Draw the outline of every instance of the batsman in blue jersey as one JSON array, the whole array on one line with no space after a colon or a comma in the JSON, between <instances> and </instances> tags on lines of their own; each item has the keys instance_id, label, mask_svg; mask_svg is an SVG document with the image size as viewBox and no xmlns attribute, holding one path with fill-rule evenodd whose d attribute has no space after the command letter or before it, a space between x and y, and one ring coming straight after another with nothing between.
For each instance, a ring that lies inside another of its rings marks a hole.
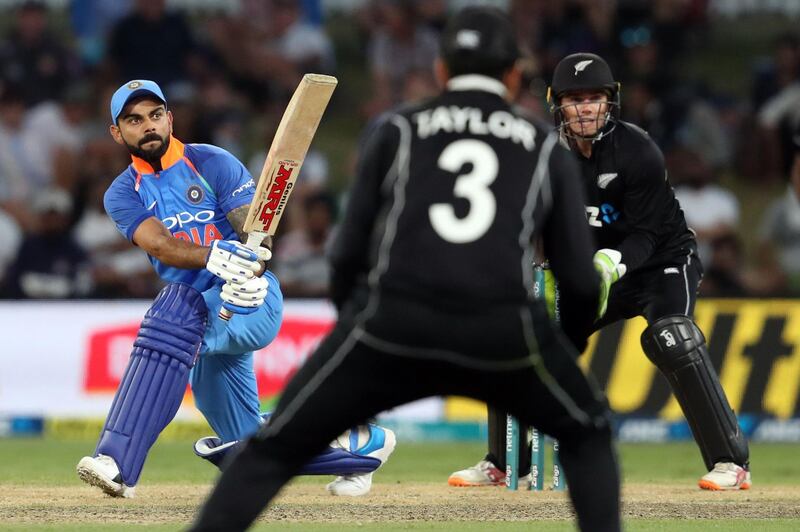
<instances>
[{"instance_id":1,"label":"batsman in blue jersey","mask_svg":"<svg viewBox=\"0 0 800 532\"><path fill-rule=\"evenodd\" d=\"M278 281L265 265L272 255L266 246L254 252L242 245L244 220L254 193L254 181L243 165L227 151L207 144L184 144L172 136L172 116L161 88L150 80L133 80L120 87L112 96L110 133L116 142L128 148L133 162L115 179L105 194L105 209L125 237L145 251L159 276L167 282L144 317L130 358L93 455L82 458L76 469L81 479L114 497L132 497L148 452L163 429L174 417L190 382L196 405L217 435L196 442L195 453L221 467L227 454L269 419L260 412L252 352L267 345L278 335L284 305ZM396 444L392 432L371 424L350 429L304 468L307 474L338 474L327 490L336 495L363 495L370 490L372 473L386 460ZM236 313L230 321L221 320L217 314L222 306Z\"/></svg>"}]
</instances>

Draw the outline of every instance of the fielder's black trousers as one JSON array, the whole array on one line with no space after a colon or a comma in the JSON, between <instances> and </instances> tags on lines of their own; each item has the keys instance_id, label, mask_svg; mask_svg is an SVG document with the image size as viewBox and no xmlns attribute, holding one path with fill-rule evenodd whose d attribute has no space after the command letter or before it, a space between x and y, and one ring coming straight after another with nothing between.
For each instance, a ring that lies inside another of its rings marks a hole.
<instances>
[{"instance_id":1,"label":"fielder's black trousers","mask_svg":"<svg viewBox=\"0 0 800 532\"><path fill-rule=\"evenodd\" d=\"M374 298L356 318L343 317L288 385L268 425L255 435L227 468L194 524L193 530L245 530L299 468L345 430L387 409L428 396L453 395L472 397L514 414L521 420L560 440L561 460L581 530L619 530L619 475L611 434L607 402L597 387L592 385L576 364L577 353L549 320L541 303L473 309L436 307L410 299L385 295Z\"/></svg>"}]
</instances>

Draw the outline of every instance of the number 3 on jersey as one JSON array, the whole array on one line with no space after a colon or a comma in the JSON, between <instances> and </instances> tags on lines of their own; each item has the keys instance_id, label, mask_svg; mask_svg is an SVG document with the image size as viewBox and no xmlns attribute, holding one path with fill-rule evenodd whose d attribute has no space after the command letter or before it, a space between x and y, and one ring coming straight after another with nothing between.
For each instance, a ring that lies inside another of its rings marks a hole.
<instances>
[{"instance_id":1,"label":"number 3 on jersey","mask_svg":"<svg viewBox=\"0 0 800 532\"><path fill-rule=\"evenodd\" d=\"M441 153L437 162L441 169L454 173L459 173L466 163L472 164L472 169L456 178L453 192L455 196L466 199L469 203L467 215L462 218L457 217L453 206L448 203L433 204L429 210L429 218L434 229L441 238L456 245L475 241L486 233L494 220L496 212L496 200L488 186L496 179L500 165L497 156L493 149L485 142L473 139L462 139L449 144Z\"/></svg>"}]
</instances>

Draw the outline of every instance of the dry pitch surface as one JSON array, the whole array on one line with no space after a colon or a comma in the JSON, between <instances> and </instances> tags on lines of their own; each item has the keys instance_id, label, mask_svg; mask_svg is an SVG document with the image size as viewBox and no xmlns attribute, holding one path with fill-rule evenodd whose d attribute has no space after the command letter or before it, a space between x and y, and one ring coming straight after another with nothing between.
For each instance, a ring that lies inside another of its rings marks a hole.
<instances>
[{"instance_id":1,"label":"dry pitch surface","mask_svg":"<svg viewBox=\"0 0 800 532\"><path fill-rule=\"evenodd\" d=\"M361 498L336 498L328 495L321 484L297 484L290 486L262 518L267 521L349 523L398 522L566 520L572 516L566 494L550 492L510 492L501 488L463 489L436 484L403 482L394 484L376 484L369 496ZM168 484L141 486L136 498L131 500L112 499L91 488L82 486L58 487L30 487L5 484L0 487L0 523L9 524L39 523L78 523L175 524L177 528L190 522L208 487ZM705 492L683 485L626 484L624 491L624 515L626 519L720 519L800 518L800 486L766 486L743 492Z\"/></svg>"}]
</instances>

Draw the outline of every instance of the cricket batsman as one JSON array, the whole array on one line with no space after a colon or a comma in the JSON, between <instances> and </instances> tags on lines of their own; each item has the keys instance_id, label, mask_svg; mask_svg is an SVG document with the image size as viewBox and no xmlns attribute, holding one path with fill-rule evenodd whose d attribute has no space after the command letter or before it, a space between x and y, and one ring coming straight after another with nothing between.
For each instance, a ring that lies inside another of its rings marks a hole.
<instances>
[{"instance_id":1,"label":"cricket batsman","mask_svg":"<svg viewBox=\"0 0 800 532\"><path fill-rule=\"evenodd\" d=\"M76 467L80 479L114 497L132 497L149 450L180 407L187 384L191 383L196 405L217 435L201 439L195 446L195 453L219 466L224 456L266 421L260 409L252 352L267 345L276 337L282 320L283 300L278 280L265 266L272 254L266 246L254 252L242 244L243 224L254 193L254 180L242 164L226 150L206 144L185 144L172 136L173 117L161 88L151 80L131 80L120 87L111 98L111 137L129 150L132 162L112 183L104 197L105 209L122 234L145 252L159 276L167 283L144 316L128 363L93 455L82 458ZM370 490L372 473L391 455L395 440L392 432L374 425L364 425L346 432L303 468L305 474L334 474L340 476L327 487L333 495L363 495ZM235 313L229 322L217 317L222 306Z\"/></svg>"}]
</instances>

